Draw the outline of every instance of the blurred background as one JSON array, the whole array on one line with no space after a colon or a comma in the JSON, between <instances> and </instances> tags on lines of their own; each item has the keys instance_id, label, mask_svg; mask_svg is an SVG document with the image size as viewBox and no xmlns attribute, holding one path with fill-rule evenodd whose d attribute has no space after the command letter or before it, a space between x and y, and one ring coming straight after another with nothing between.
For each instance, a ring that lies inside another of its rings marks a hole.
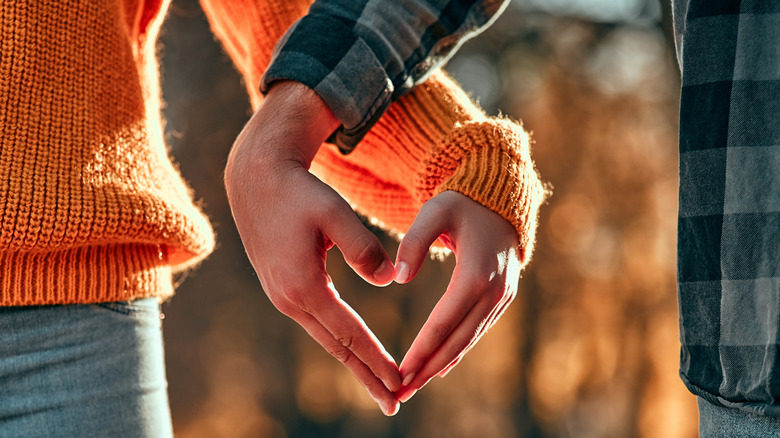
<instances>
[{"instance_id":1,"label":"blurred background","mask_svg":"<svg viewBox=\"0 0 780 438\"><path fill-rule=\"evenodd\" d=\"M242 249L224 195L222 173L230 145L251 113L243 83L213 36L196 1L174 0L161 40L163 83L168 142L178 164L216 228L219 248L199 269L179 279L178 293L163 309L172 413L177 437L696 437L696 399L687 393L678 376L679 346L676 309L675 264L678 99L679 73L674 55L668 0L515 0L491 29L465 45L446 68L488 112L522 120L535 139L533 154L542 177L553 186L553 195L542 210L536 254L522 277L518 297L497 325L446 379L435 379L392 418L385 418L351 375L293 322L276 311L265 296ZM407 287L372 288L350 271L336 249L329 253L328 268L338 288L399 362L449 280L454 261L427 261L418 277ZM376 231L393 257L398 243Z\"/></svg>"}]
</instances>

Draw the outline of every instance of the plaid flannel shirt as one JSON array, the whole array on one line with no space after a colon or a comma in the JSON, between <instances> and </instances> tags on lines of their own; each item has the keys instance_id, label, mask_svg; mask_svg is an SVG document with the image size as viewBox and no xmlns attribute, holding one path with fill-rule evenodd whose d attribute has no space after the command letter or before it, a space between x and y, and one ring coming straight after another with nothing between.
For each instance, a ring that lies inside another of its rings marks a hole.
<instances>
[{"instance_id":1,"label":"plaid flannel shirt","mask_svg":"<svg viewBox=\"0 0 780 438\"><path fill-rule=\"evenodd\" d=\"M265 93L272 82L282 79L291 79L309 86L323 99L343 125L328 139L346 153L352 150L384 112L390 103L424 80L431 71L445 62L465 40L477 34L491 23L508 4L508 0L316 0L306 15L291 27L276 46L273 58L261 81L260 90Z\"/></svg>"},{"instance_id":2,"label":"plaid flannel shirt","mask_svg":"<svg viewBox=\"0 0 780 438\"><path fill-rule=\"evenodd\" d=\"M682 87L680 121L680 179L678 241L678 285L682 350L680 374L691 392L715 404L765 415L780 416L780 201L780 0L677 0L674 7L678 57L682 70Z\"/></svg>"}]
</instances>

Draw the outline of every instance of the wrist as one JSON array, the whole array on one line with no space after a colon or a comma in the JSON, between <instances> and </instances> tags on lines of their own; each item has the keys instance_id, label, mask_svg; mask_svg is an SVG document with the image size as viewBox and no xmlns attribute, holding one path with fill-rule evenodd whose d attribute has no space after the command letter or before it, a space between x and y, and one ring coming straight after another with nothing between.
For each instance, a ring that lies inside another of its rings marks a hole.
<instances>
[{"instance_id":1,"label":"wrist","mask_svg":"<svg viewBox=\"0 0 780 438\"><path fill-rule=\"evenodd\" d=\"M431 197L447 191L459 192L501 216L515 227L523 261L527 262L533 249L538 211L546 196L546 191L536 171L530 155L530 137L519 125L507 120L492 119L487 121L464 124L459 127L438 145L427 158L417 182L417 194L424 202Z\"/></svg>"},{"instance_id":2,"label":"wrist","mask_svg":"<svg viewBox=\"0 0 780 438\"><path fill-rule=\"evenodd\" d=\"M320 146L340 123L325 104L311 89L299 83L288 81L274 83L261 106L250 119L237 138L229 154L225 170L225 185L232 203L240 200L247 190L254 193L258 189L266 189L273 190L274 181L279 181L282 175L296 168L306 171L309 167ZM262 184L258 185L257 180L263 180Z\"/></svg>"},{"instance_id":3,"label":"wrist","mask_svg":"<svg viewBox=\"0 0 780 438\"><path fill-rule=\"evenodd\" d=\"M255 112L238 137L232 149L228 162L228 169L238 161L260 171L273 169L283 163L296 163L308 169L321 144L340 126L340 122L320 97L310 88L300 83L291 81L278 81L272 85L259 109Z\"/></svg>"}]
</instances>

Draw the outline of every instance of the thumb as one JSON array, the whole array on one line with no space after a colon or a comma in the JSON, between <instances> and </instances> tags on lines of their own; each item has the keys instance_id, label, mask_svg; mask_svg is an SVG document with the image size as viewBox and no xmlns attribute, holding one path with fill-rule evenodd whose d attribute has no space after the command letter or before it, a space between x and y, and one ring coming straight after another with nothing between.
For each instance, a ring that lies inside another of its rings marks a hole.
<instances>
[{"instance_id":1,"label":"thumb","mask_svg":"<svg viewBox=\"0 0 780 438\"><path fill-rule=\"evenodd\" d=\"M341 251L346 261L358 275L371 284L379 286L385 286L394 280L394 269L392 261L377 237L366 228L357 216L345 202L343 207L326 222L322 229L327 236Z\"/></svg>"},{"instance_id":2,"label":"thumb","mask_svg":"<svg viewBox=\"0 0 780 438\"><path fill-rule=\"evenodd\" d=\"M427 255L430 248L436 239L443 233L449 231L449 213L433 199L423 204L410 228L401 241L396 258L395 281L399 283L406 283L415 277Z\"/></svg>"}]
</instances>

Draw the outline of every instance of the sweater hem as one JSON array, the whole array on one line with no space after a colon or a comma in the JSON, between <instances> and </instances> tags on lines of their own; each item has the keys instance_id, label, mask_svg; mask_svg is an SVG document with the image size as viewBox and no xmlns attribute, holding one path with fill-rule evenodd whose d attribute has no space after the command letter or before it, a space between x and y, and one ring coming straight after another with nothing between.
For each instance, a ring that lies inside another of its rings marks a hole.
<instances>
[{"instance_id":1,"label":"sweater hem","mask_svg":"<svg viewBox=\"0 0 780 438\"><path fill-rule=\"evenodd\" d=\"M150 297L157 297L162 301L173 295L172 276L166 249L160 245L134 244L118 244L114 245L76 247L58 251L37 252L33 251L0 251L0 306L20 306L62 304L78 304L121 301Z\"/></svg>"}]
</instances>

